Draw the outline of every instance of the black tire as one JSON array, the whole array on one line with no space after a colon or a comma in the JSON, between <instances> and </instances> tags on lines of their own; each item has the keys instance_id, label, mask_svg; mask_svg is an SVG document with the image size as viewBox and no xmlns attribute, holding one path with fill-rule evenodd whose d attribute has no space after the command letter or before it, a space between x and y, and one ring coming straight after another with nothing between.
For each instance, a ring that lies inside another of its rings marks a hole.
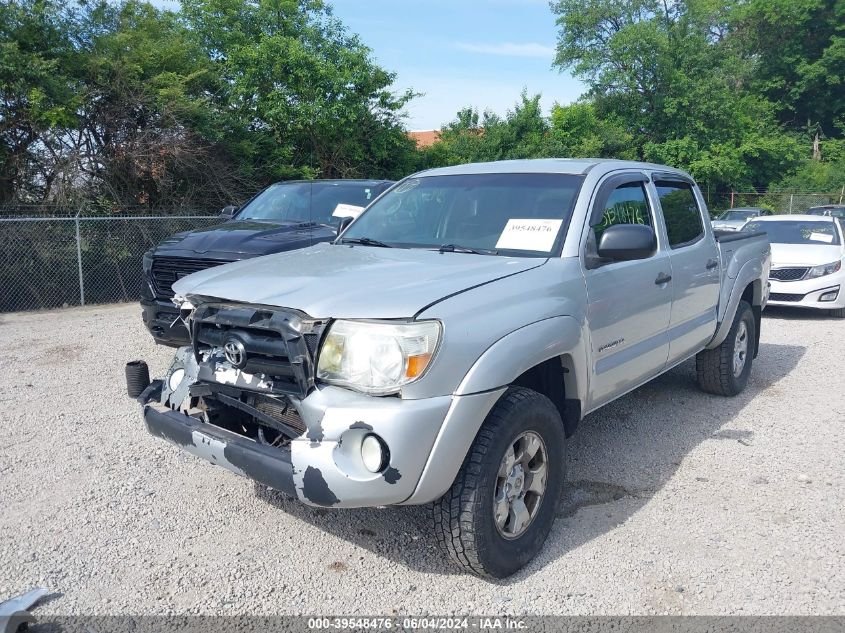
<instances>
[{"instance_id":1,"label":"black tire","mask_svg":"<svg viewBox=\"0 0 845 633\"><path fill-rule=\"evenodd\" d=\"M528 563L542 548L555 518L565 473L565 438L563 424L558 410L548 398L532 390L520 387L510 387L491 410L476 437L452 486L433 506L434 529L439 544L456 564L472 574L489 578L503 578L512 574ZM506 452L526 430L541 437L546 455L546 488L536 505L536 512L524 532L514 538L505 538L497 527L494 517L494 497L500 464Z\"/></svg>"},{"instance_id":2,"label":"black tire","mask_svg":"<svg viewBox=\"0 0 845 633\"><path fill-rule=\"evenodd\" d=\"M845 318L845 308L839 308L837 309L831 309L829 312L830 316L836 318Z\"/></svg>"},{"instance_id":3,"label":"black tire","mask_svg":"<svg viewBox=\"0 0 845 633\"><path fill-rule=\"evenodd\" d=\"M696 355L696 369L698 382L702 390L709 393L726 396L734 396L743 391L747 384L751 369L756 343L756 324L751 306L746 301L740 301L730 330L724 341L716 348L702 351ZM743 325L746 342L746 350L744 364L738 375L734 372L734 355L736 342Z\"/></svg>"}]
</instances>

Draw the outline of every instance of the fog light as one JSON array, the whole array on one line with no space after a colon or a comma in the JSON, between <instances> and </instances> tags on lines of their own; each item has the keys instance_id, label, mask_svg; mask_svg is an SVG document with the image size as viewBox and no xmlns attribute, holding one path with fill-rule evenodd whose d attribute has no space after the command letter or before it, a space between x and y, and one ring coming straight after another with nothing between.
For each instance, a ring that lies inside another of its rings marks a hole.
<instances>
[{"instance_id":1,"label":"fog light","mask_svg":"<svg viewBox=\"0 0 845 633\"><path fill-rule=\"evenodd\" d=\"M826 302L835 301L838 296L838 290L827 292L818 297L820 302Z\"/></svg>"},{"instance_id":2,"label":"fog light","mask_svg":"<svg viewBox=\"0 0 845 633\"><path fill-rule=\"evenodd\" d=\"M361 456L365 468L371 472L376 473L382 471L387 464L388 453L383 443L376 435L369 434L363 438L361 446Z\"/></svg>"},{"instance_id":3,"label":"fog light","mask_svg":"<svg viewBox=\"0 0 845 633\"><path fill-rule=\"evenodd\" d=\"M185 375L185 370L180 368L172 372L168 379L168 385L171 391L173 391L177 389Z\"/></svg>"}]
</instances>

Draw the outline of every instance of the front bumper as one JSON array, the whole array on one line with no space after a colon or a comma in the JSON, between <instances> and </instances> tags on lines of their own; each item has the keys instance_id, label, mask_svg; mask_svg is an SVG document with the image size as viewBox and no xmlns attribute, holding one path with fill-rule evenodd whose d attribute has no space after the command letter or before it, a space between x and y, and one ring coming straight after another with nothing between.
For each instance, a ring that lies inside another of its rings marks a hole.
<instances>
[{"instance_id":1,"label":"front bumper","mask_svg":"<svg viewBox=\"0 0 845 633\"><path fill-rule=\"evenodd\" d=\"M140 304L142 308L142 321L157 343L175 347L191 345L190 334L185 325L179 317L179 311L170 299L158 298L152 289L151 284L145 271L145 277L141 292Z\"/></svg>"},{"instance_id":2,"label":"front bumper","mask_svg":"<svg viewBox=\"0 0 845 633\"><path fill-rule=\"evenodd\" d=\"M768 306L787 306L816 309L836 309L845 307L845 275L838 273L835 274L808 280L786 282L770 279L771 288ZM819 300L824 295L829 295L829 293L836 293L836 299L824 301Z\"/></svg>"},{"instance_id":3,"label":"front bumper","mask_svg":"<svg viewBox=\"0 0 845 633\"><path fill-rule=\"evenodd\" d=\"M246 400L250 394L262 393L261 384L250 380L222 383L214 382L194 359L191 348L183 347L178 351L173 365L163 380L155 381L139 398L148 432L178 446L189 453L296 497L307 505L329 507L363 507L423 503L438 497L452 484L463 457L455 461L454 473L445 459L437 458L451 449L438 440L445 421L455 419L483 421L498 394L451 395L413 400L396 397L372 397L338 387L318 385L304 397L284 396L299 416L299 429L280 447L260 443L256 437L240 434L228 414L211 424L194 410L195 418L176 410L186 397L195 393L212 393L223 385L230 394L239 390ZM363 440L369 434L376 434L387 448L388 460L381 472L373 473L364 468L361 452ZM178 369L186 371L183 380L173 391L167 386L171 372Z\"/></svg>"},{"instance_id":4,"label":"front bumper","mask_svg":"<svg viewBox=\"0 0 845 633\"><path fill-rule=\"evenodd\" d=\"M142 318L145 325L157 343L174 347L178 347L190 344L190 335L185 325L179 318L179 312L171 301L166 301L154 298L150 299L142 298L140 302L142 309Z\"/></svg>"},{"instance_id":5,"label":"front bumper","mask_svg":"<svg viewBox=\"0 0 845 633\"><path fill-rule=\"evenodd\" d=\"M296 496L293 480L293 471L289 450L274 449L264 446L226 430L200 421L194 418L172 410L158 403L151 403L144 406L144 421L150 434L173 443L187 452L285 493L292 497Z\"/></svg>"}]
</instances>

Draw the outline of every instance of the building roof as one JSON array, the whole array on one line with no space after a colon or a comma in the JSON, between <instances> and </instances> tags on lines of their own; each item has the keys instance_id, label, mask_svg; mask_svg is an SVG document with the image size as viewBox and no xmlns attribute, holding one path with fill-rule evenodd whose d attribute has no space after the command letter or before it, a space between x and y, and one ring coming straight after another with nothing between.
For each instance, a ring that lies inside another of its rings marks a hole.
<instances>
[{"instance_id":1,"label":"building roof","mask_svg":"<svg viewBox=\"0 0 845 633\"><path fill-rule=\"evenodd\" d=\"M428 147L440 140L440 130L419 130L417 131L409 131L408 136L414 140L419 148L423 148Z\"/></svg>"}]
</instances>

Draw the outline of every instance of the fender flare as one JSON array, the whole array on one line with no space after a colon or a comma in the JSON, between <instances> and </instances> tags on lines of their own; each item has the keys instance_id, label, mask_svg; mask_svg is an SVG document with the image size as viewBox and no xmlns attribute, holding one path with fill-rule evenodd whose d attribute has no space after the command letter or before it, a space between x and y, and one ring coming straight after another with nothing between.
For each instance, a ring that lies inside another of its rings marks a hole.
<instances>
[{"instance_id":1,"label":"fender flare","mask_svg":"<svg viewBox=\"0 0 845 633\"><path fill-rule=\"evenodd\" d=\"M529 369L555 357L561 357L564 368L568 370L566 379L567 397L580 399L583 405L586 401L588 368L583 325L571 316L556 316L529 324L510 333L498 340L483 353L468 371L455 391L455 395L463 395L492 390L509 384Z\"/></svg>"},{"instance_id":2,"label":"fender flare","mask_svg":"<svg viewBox=\"0 0 845 633\"><path fill-rule=\"evenodd\" d=\"M427 503L440 497L452 484L483 422L509 384L532 367L556 357L561 358L568 397L581 399L581 411L585 411L588 369L585 339L581 322L570 316L557 316L533 323L511 332L494 343L474 362L453 394L453 403L439 431L414 493L403 504Z\"/></svg>"},{"instance_id":3,"label":"fender flare","mask_svg":"<svg viewBox=\"0 0 845 633\"><path fill-rule=\"evenodd\" d=\"M717 328L716 332L710 342L706 345L706 349L713 349L719 346L726 338L732 325L734 316L747 287L751 284L753 293L752 302L752 307L762 307L763 293L763 284L762 280L763 268L759 261L752 260L745 263L737 274L728 300L727 307Z\"/></svg>"}]
</instances>

